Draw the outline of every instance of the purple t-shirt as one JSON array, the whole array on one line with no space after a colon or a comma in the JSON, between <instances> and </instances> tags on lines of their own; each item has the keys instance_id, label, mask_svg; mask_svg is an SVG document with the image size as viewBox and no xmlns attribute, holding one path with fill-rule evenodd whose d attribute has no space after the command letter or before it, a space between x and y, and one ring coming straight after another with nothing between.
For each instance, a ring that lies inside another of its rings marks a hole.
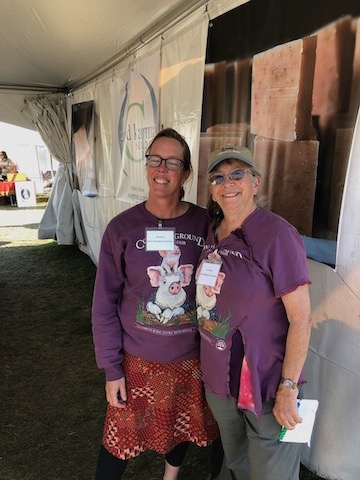
<instances>
[{"instance_id":1,"label":"purple t-shirt","mask_svg":"<svg viewBox=\"0 0 360 480\"><path fill-rule=\"evenodd\" d=\"M287 333L289 324L284 306L280 297L294 290L301 285L310 283L305 250L302 240L297 230L284 219L262 208L258 207L246 220L240 229L233 232L229 237L217 242L213 228L209 233L200 260L215 257L221 259L221 267L215 285L210 288L197 284L197 310L201 341L201 362L205 386L215 394L225 398L231 395L237 396L240 392L234 392L234 385L239 386L238 378L245 354L246 358L246 368L250 377L254 404L256 413L261 414L263 402L275 397L281 375Z\"/></svg>"},{"instance_id":2,"label":"purple t-shirt","mask_svg":"<svg viewBox=\"0 0 360 480\"><path fill-rule=\"evenodd\" d=\"M125 211L112 219L107 227L102 240L93 298L92 315L93 335L97 365L106 371L106 380L116 380L123 376L121 365L124 351L132 355L151 361L162 363L172 363L199 356L199 340L195 308L195 270L209 226L209 219L205 210L191 203L187 212L180 217L162 221L162 228L173 227L175 231L175 247L173 251L147 251L146 246L146 228L153 229L159 227L159 219L146 210L144 202Z\"/></svg>"}]
</instances>

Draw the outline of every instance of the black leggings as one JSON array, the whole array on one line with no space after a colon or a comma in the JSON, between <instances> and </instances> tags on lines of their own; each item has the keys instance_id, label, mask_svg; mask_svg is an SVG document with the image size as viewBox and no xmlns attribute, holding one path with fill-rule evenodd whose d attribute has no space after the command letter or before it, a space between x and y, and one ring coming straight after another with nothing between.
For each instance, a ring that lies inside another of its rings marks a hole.
<instances>
[{"instance_id":1,"label":"black leggings","mask_svg":"<svg viewBox=\"0 0 360 480\"><path fill-rule=\"evenodd\" d=\"M116 457L106 450L102 444L101 446L98 459L95 480L120 480L126 468L128 460L122 460ZM175 448L165 455L166 460L171 466L180 467L185 456L189 443L190 442L182 442L175 447Z\"/></svg>"}]
</instances>

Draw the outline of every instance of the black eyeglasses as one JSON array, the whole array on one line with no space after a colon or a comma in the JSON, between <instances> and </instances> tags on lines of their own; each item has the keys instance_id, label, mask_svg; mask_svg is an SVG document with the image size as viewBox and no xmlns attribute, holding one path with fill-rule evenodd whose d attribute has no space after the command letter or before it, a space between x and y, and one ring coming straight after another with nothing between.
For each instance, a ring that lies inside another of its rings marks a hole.
<instances>
[{"instance_id":1,"label":"black eyeglasses","mask_svg":"<svg viewBox=\"0 0 360 480\"><path fill-rule=\"evenodd\" d=\"M164 162L167 169L172 170L174 171L179 169L182 164L184 164L184 161L180 159L174 158L169 158L165 159L157 155L154 155L148 154L144 156L146 157L146 165L151 167L155 167L155 168L160 166L162 162Z\"/></svg>"},{"instance_id":2,"label":"black eyeglasses","mask_svg":"<svg viewBox=\"0 0 360 480\"><path fill-rule=\"evenodd\" d=\"M220 174L214 175L209 178L211 185L218 185L222 184L225 180L225 178L229 178L229 180L234 181L238 181L244 178L245 174L248 173L252 174L251 170L245 169L238 169L236 170L235 170L229 174Z\"/></svg>"}]
</instances>

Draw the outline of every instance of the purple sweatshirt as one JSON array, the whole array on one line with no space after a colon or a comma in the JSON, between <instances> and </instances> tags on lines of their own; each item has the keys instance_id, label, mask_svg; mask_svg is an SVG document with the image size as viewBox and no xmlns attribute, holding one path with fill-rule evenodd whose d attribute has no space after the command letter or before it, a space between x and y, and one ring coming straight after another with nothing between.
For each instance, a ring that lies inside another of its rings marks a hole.
<instances>
[{"instance_id":1,"label":"purple sweatshirt","mask_svg":"<svg viewBox=\"0 0 360 480\"><path fill-rule=\"evenodd\" d=\"M205 210L192 204L184 215L174 219L162 220L162 228L175 227L175 247L173 251L146 251L146 228L157 228L160 220L146 210L144 202L114 217L107 226L102 241L94 290L92 312L92 324L96 358L98 367L105 370L107 380L111 381L123 377L122 367L123 351L146 360L162 363L172 363L199 356L199 342L195 306L195 286L194 277L198 259L203 247L210 221Z\"/></svg>"},{"instance_id":2,"label":"purple sweatshirt","mask_svg":"<svg viewBox=\"0 0 360 480\"><path fill-rule=\"evenodd\" d=\"M220 397L238 396L242 388L248 389L253 394L253 409L260 416L263 402L275 397L281 375L287 333L289 324L281 296L291 292L301 285L310 283L305 250L302 240L296 229L284 219L262 208L257 208L246 220L240 229L233 232L229 237L217 242L213 229L209 233L200 259L206 259L218 254L222 262L215 287L197 286L198 318L201 337L201 364L205 386ZM246 356L246 381L243 385L240 380L244 357Z\"/></svg>"}]
</instances>

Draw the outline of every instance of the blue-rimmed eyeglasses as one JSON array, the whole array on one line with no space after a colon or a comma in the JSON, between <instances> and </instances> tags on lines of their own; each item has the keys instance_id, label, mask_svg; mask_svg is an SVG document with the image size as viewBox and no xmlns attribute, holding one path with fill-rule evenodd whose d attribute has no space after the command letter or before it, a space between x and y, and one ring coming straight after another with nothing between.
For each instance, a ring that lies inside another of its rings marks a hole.
<instances>
[{"instance_id":1,"label":"blue-rimmed eyeglasses","mask_svg":"<svg viewBox=\"0 0 360 480\"><path fill-rule=\"evenodd\" d=\"M225 180L225 178L229 178L229 180L234 181L238 181L244 178L245 174L248 173L252 174L251 170L245 169L238 169L236 170L235 170L229 174L215 174L211 176L210 176L209 180L212 186L213 185L218 185L222 184Z\"/></svg>"},{"instance_id":2,"label":"blue-rimmed eyeglasses","mask_svg":"<svg viewBox=\"0 0 360 480\"><path fill-rule=\"evenodd\" d=\"M167 169L172 170L178 170L183 163L184 165L184 161L180 159L174 158L169 158L165 159L157 155L155 155L147 154L146 156L145 154L146 160L146 165L151 167L155 167L155 168L160 166L162 162L164 162Z\"/></svg>"}]
</instances>

